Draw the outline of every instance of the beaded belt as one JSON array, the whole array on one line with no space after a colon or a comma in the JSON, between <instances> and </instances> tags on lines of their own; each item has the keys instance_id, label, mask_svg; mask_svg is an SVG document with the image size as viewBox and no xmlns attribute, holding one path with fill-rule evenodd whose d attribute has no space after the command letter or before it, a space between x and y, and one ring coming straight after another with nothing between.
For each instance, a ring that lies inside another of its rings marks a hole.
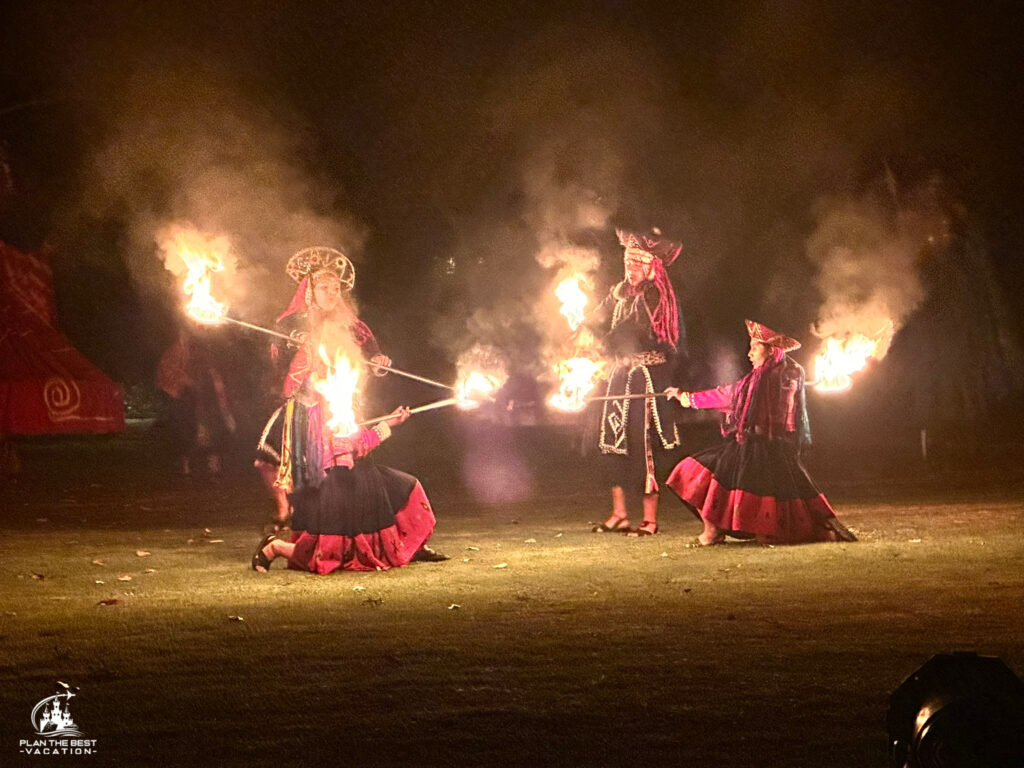
<instances>
[{"instance_id":1,"label":"beaded belt","mask_svg":"<svg viewBox=\"0 0 1024 768\"><path fill-rule=\"evenodd\" d=\"M619 364L630 367L660 365L666 363L667 359L664 353L656 351L648 351L619 358Z\"/></svg>"}]
</instances>

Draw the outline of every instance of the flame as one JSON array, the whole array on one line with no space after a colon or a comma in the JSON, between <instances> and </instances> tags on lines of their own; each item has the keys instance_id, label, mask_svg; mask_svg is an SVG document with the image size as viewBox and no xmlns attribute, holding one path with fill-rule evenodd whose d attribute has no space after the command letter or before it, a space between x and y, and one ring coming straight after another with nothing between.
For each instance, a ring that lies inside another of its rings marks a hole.
<instances>
[{"instance_id":1,"label":"flame","mask_svg":"<svg viewBox=\"0 0 1024 768\"><path fill-rule=\"evenodd\" d=\"M872 357L880 359L884 351L880 351L881 340L877 338L873 339L861 334L854 334L844 339L833 336L825 339L822 353L815 358L814 367L815 385L819 391L827 392L844 391L852 386L852 374L863 369Z\"/></svg>"},{"instance_id":2,"label":"flame","mask_svg":"<svg viewBox=\"0 0 1024 768\"><path fill-rule=\"evenodd\" d=\"M559 312L567 319L570 329L574 331L579 327L585 316L585 309L588 298L580 285L580 281L585 279L579 273L575 273L570 277L562 280L555 289L555 295L562 303Z\"/></svg>"},{"instance_id":3,"label":"flame","mask_svg":"<svg viewBox=\"0 0 1024 768\"><path fill-rule=\"evenodd\" d=\"M555 364L555 370L560 382L559 390L549 398L548 404L557 409L565 411L580 411L586 403L586 398L601 375L603 367L603 362L589 357L574 357Z\"/></svg>"},{"instance_id":4,"label":"flame","mask_svg":"<svg viewBox=\"0 0 1024 768\"><path fill-rule=\"evenodd\" d=\"M310 376L313 387L326 401L329 418L324 422L334 436L343 437L353 434L359 429L354 408L354 400L360 390L359 383L361 367L358 363L351 360L340 349L336 351L333 361L329 358L325 345L320 345L318 354L326 367L326 375L320 376L315 372Z\"/></svg>"},{"instance_id":5,"label":"flame","mask_svg":"<svg viewBox=\"0 0 1024 768\"><path fill-rule=\"evenodd\" d=\"M190 298L185 306L186 313L198 322L211 324L219 322L226 314L227 305L216 301L211 295L211 274L224 271L224 262L222 256L214 249L207 251L201 250L186 242L185 236L179 236L176 252L187 269L183 284L184 293Z\"/></svg>"},{"instance_id":6,"label":"flame","mask_svg":"<svg viewBox=\"0 0 1024 768\"><path fill-rule=\"evenodd\" d=\"M478 369L472 369L463 374L455 385L455 396L459 408L466 410L478 407L483 400L493 398L494 394L504 383L503 377L495 373L488 373Z\"/></svg>"}]
</instances>

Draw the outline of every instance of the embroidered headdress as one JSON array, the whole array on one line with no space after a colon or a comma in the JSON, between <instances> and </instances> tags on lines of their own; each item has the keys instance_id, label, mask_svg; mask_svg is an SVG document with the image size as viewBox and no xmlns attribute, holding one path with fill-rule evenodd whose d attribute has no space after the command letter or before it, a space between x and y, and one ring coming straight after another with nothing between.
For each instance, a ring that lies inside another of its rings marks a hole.
<instances>
[{"instance_id":1,"label":"embroidered headdress","mask_svg":"<svg viewBox=\"0 0 1024 768\"><path fill-rule=\"evenodd\" d=\"M801 446L811 443L804 389L804 370L785 353L801 347L798 341L755 321L745 320L750 338L771 346L771 353L763 365L754 368L738 382L734 390L730 413L723 427L723 435L735 430L737 442L745 442L749 429L758 429L770 439L793 433Z\"/></svg>"},{"instance_id":2,"label":"embroidered headdress","mask_svg":"<svg viewBox=\"0 0 1024 768\"><path fill-rule=\"evenodd\" d=\"M745 321L749 336L753 339L786 352L795 351L801 347L801 343L793 338L777 332L762 324L748 319Z\"/></svg>"},{"instance_id":3,"label":"embroidered headdress","mask_svg":"<svg viewBox=\"0 0 1024 768\"><path fill-rule=\"evenodd\" d=\"M654 236L644 235L617 228L616 233L620 243L625 249L624 258L636 259L652 269L651 279L659 291L659 300L651 315L651 327L658 339L675 347L679 336L678 306L673 287L665 269L672 264L682 251L682 245L662 238L658 232Z\"/></svg>"},{"instance_id":4,"label":"embroidered headdress","mask_svg":"<svg viewBox=\"0 0 1024 768\"><path fill-rule=\"evenodd\" d=\"M341 252L330 247L319 246L302 249L291 256L286 266L286 273L298 283L297 289L287 309L277 318L278 322L292 314L303 311L313 304L313 286L321 277L329 275L339 279L343 290L349 291L354 287L355 271L351 261Z\"/></svg>"},{"instance_id":5,"label":"embroidered headdress","mask_svg":"<svg viewBox=\"0 0 1024 768\"><path fill-rule=\"evenodd\" d=\"M655 257L660 260L665 267L670 266L682 252L682 245L661 238L636 233L620 229L615 230L620 243L628 253L635 252L637 257L645 261L644 255Z\"/></svg>"}]
</instances>

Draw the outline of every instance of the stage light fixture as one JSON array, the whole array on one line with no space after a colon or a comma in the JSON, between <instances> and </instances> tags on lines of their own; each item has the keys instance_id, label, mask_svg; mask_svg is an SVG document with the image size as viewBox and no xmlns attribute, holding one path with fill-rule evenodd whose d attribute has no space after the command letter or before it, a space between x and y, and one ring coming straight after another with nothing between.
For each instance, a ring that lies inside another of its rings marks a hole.
<instances>
[{"instance_id":1,"label":"stage light fixture","mask_svg":"<svg viewBox=\"0 0 1024 768\"><path fill-rule=\"evenodd\" d=\"M887 719L891 768L1024 768L1024 684L999 658L960 651L934 656L900 685L891 695Z\"/></svg>"}]
</instances>

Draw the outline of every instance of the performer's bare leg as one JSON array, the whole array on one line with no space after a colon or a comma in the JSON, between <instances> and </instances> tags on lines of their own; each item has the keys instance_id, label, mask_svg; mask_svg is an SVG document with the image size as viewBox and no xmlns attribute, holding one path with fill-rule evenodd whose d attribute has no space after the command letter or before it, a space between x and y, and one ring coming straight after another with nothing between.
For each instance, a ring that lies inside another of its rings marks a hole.
<instances>
[{"instance_id":1,"label":"performer's bare leg","mask_svg":"<svg viewBox=\"0 0 1024 768\"><path fill-rule=\"evenodd\" d=\"M288 522L291 512L290 505L285 491L275 485L277 474L277 468L271 464L258 460L253 463L259 473L264 485L274 498L275 507L274 522L281 527Z\"/></svg>"},{"instance_id":2,"label":"performer's bare leg","mask_svg":"<svg viewBox=\"0 0 1024 768\"><path fill-rule=\"evenodd\" d=\"M721 543L724 538L724 533L713 524L709 522L706 518L702 518L704 529L698 538L701 545L706 546Z\"/></svg>"},{"instance_id":3,"label":"performer's bare leg","mask_svg":"<svg viewBox=\"0 0 1024 768\"><path fill-rule=\"evenodd\" d=\"M630 531L627 535L631 537L637 537L658 534L657 513L659 494L656 492L643 495L643 521L638 528Z\"/></svg>"},{"instance_id":4,"label":"performer's bare leg","mask_svg":"<svg viewBox=\"0 0 1024 768\"><path fill-rule=\"evenodd\" d=\"M254 555L253 564L254 569L262 572L269 568L271 562L278 557L290 558L294 554L295 544L283 540L279 538L272 538L260 551L266 560L265 568L262 564L258 565Z\"/></svg>"},{"instance_id":5,"label":"performer's bare leg","mask_svg":"<svg viewBox=\"0 0 1024 768\"><path fill-rule=\"evenodd\" d=\"M613 512L605 522L605 526L612 529L623 528L627 527L628 521L624 489L620 486L613 486L611 490Z\"/></svg>"},{"instance_id":6,"label":"performer's bare leg","mask_svg":"<svg viewBox=\"0 0 1024 768\"><path fill-rule=\"evenodd\" d=\"M646 529L653 533L657 531L658 527L657 521L659 498L659 493L655 493L645 494L643 498L643 522L640 529Z\"/></svg>"}]
</instances>

